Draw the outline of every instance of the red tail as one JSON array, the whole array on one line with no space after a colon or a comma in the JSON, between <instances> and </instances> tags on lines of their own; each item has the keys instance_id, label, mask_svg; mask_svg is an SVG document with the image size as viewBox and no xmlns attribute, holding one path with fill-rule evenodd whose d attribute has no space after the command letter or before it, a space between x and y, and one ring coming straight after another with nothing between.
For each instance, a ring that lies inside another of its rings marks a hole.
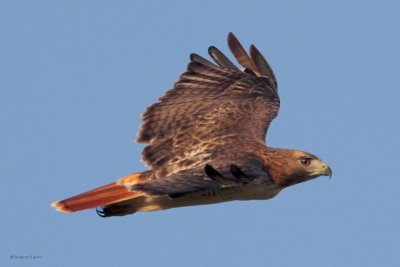
<instances>
[{"instance_id":1,"label":"red tail","mask_svg":"<svg viewBox=\"0 0 400 267\"><path fill-rule=\"evenodd\" d=\"M66 199L61 201L54 202L50 205L58 211L69 213L97 207L107 205L142 196L144 194L137 192L129 192L127 186L135 184L142 183L146 181L148 176L148 172L141 172L139 173L135 173L124 177L120 179L115 182L109 184L89 191Z\"/></svg>"}]
</instances>

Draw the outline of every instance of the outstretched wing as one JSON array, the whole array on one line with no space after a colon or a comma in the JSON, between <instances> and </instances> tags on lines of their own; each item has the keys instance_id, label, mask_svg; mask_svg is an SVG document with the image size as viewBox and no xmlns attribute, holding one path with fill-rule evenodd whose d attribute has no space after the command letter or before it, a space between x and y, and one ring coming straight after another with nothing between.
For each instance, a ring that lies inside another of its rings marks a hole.
<instances>
[{"instance_id":1,"label":"outstretched wing","mask_svg":"<svg viewBox=\"0 0 400 267\"><path fill-rule=\"evenodd\" d=\"M246 139L258 142L264 142L269 124L278 115L279 101L276 79L268 63L256 48L252 44L249 56L234 35L231 32L228 36L228 45L233 54L244 70L237 68L224 54L214 47L209 47L209 54L215 60L216 65L196 54L191 55L187 71L180 76L180 80L174 84L174 88L168 91L160 98L158 102L149 107L143 115L143 122L136 142L150 144L143 150L142 157L147 166L154 171L156 178L163 177L184 170L204 165L210 158L212 152L216 147L230 142L234 146L240 146L240 140Z\"/></svg>"}]
</instances>

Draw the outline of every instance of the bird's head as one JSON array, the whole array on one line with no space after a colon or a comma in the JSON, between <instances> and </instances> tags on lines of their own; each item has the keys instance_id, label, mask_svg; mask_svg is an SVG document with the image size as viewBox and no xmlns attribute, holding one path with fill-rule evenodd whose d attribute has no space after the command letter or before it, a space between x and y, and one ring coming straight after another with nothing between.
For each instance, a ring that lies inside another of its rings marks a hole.
<instances>
[{"instance_id":1,"label":"bird's head","mask_svg":"<svg viewBox=\"0 0 400 267\"><path fill-rule=\"evenodd\" d=\"M284 149L272 149L266 154L266 158L268 173L275 182L281 186L285 187L289 186L322 176L332 176L332 170L327 164L314 155L303 151Z\"/></svg>"}]
</instances>

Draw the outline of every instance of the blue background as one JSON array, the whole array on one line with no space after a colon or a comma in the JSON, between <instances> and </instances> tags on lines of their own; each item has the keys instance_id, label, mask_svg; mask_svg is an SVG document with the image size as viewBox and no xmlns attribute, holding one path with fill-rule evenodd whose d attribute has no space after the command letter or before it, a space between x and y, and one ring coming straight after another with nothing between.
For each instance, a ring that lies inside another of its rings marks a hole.
<instances>
[{"instance_id":1,"label":"blue background","mask_svg":"<svg viewBox=\"0 0 400 267\"><path fill-rule=\"evenodd\" d=\"M2 1L0 9L0 155L1 217L0 266L400 266L399 165L399 147L400 7L399 1L278 1L133 1ZM271 201L231 202L217 205L183 208L116 218L102 219L92 210L74 214L59 214L50 207L50 203L107 183L132 172L145 170L139 156L143 146L134 143L142 112L171 86L185 68L191 51L206 56L208 45L215 45L227 53L226 36L232 30L247 48L253 42L269 60L277 76L282 104L279 116L272 124L267 139L270 146L302 149L314 153L330 164L334 173L331 181L324 177L286 189ZM37 260L10 259L12 255L41 256Z\"/></svg>"}]
</instances>

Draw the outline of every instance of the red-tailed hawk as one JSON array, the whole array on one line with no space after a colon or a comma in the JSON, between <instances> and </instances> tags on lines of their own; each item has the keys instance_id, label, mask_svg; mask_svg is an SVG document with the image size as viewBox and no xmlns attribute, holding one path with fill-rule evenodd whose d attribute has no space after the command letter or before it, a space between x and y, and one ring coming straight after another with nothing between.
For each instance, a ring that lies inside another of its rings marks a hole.
<instances>
[{"instance_id":1,"label":"red-tailed hawk","mask_svg":"<svg viewBox=\"0 0 400 267\"><path fill-rule=\"evenodd\" d=\"M236 59L243 69L239 69L216 47L211 46L208 51L215 64L196 54L191 54L187 70L174 85L158 102L148 107L143 116L143 122L136 142L148 144L142 152L142 158L150 170L129 175L109 184L84 193L52 204L60 212L73 212L92 208L96 208L99 215L103 217L128 215L138 211L155 211L178 207L216 203L235 200L259 200L270 199L286 187L312 179L322 175L331 176L332 172L328 165L312 154L302 151L267 147L264 141L270 123L277 116L280 104L275 76L270 66L254 45L250 45L250 55L246 52L233 34L228 34L228 46Z\"/></svg>"}]
</instances>

